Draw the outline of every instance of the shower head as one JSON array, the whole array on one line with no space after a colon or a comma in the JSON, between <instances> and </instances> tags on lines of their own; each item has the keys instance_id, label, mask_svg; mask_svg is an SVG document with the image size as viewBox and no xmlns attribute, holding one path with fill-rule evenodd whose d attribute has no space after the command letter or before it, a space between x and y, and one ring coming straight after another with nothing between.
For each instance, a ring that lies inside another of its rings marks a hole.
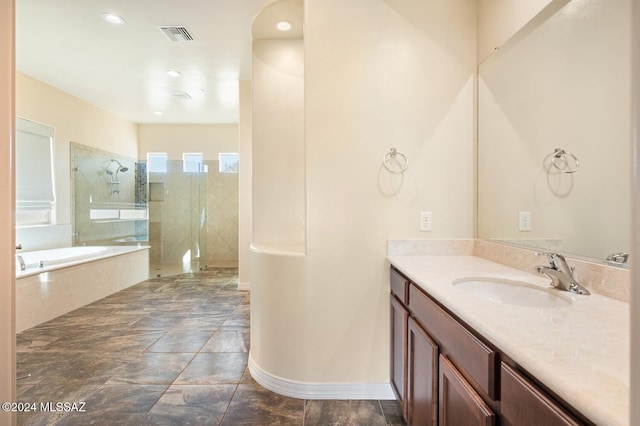
<instances>
[{"instance_id":1,"label":"shower head","mask_svg":"<svg viewBox=\"0 0 640 426\"><path fill-rule=\"evenodd\" d=\"M122 165L118 160L112 159L111 158L111 162L113 162L117 163L119 167L116 172L127 172L128 170L128 168Z\"/></svg>"}]
</instances>

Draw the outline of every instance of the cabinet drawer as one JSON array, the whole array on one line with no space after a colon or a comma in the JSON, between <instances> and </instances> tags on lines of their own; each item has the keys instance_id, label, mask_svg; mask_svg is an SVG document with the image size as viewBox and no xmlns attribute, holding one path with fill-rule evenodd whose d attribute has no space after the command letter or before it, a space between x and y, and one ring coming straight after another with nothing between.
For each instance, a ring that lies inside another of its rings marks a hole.
<instances>
[{"instance_id":1,"label":"cabinet drawer","mask_svg":"<svg viewBox=\"0 0 640 426\"><path fill-rule=\"evenodd\" d=\"M455 319L445 311L413 284L409 285L409 308L415 317L439 345L441 353L449 358L492 399L496 400L496 370L497 356L496 352L487 346L472 334Z\"/></svg>"},{"instance_id":2,"label":"cabinet drawer","mask_svg":"<svg viewBox=\"0 0 640 426\"><path fill-rule=\"evenodd\" d=\"M538 425L555 426L578 425L582 424L574 419L559 405L543 393L532 383L522 375L503 362L501 366L501 412L502 424L506 426L534 426Z\"/></svg>"},{"instance_id":3,"label":"cabinet drawer","mask_svg":"<svg viewBox=\"0 0 640 426\"><path fill-rule=\"evenodd\" d=\"M496 415L468 383L449 360L441 355L440 357L439 392L439 424L443 426L493 426L496 422Z\"/></svg>"},{"instance_id":4,"label":"cabinet drawer","mask_svg":"<svg viewBox=\"0 0 640 426\"><path fill-rule=\"evenodd\" d=\"M390 283L391 291L403 304L407 305L408 301L407 296L408 281L399 273L395 269L391 268L390 271Z\"/></svg>"}]
</instances>

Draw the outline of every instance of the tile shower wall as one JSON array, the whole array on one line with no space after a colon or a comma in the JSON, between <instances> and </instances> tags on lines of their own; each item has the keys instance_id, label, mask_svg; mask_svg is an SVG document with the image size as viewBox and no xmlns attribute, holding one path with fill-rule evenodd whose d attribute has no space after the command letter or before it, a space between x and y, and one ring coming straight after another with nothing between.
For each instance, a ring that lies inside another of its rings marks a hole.
<instances>
[{"instance_id":1,"label":"tile shower wall","mask_svg":"<svg viewBox=\"0 0 640 426\"><path fill-rule=\"evenodd\" d=\"M120 210L129 210L146 209L146 205L136 204L136 190L135 186L136 164L134 159L75 143L71 143L71 159L72 169L71 182L73 245L104 245L123 244L146 239L146 220L128 220L120 219ZM115 217L91 218L91 210L99 210L112 212ZM118 164L112 160L116 160L129 170L123 172L118 172Z\"/></svg>"},{"instance_id":2,"label":"tile shower wall","mask_svg":"<svg viewBox=\"0 0 640 426\"><path fill-rule=\"evenodd\" d=\"M206 212L201 213L204 224L200 224L201 211L199 202L200 192L199 188L201 179L199 173L183 173L182 161L167 161L167 172L148 172L149 186L149 243L151 247L150 259L152 263L175 262L183 262L186 255L190 260L200 257L200 236L206 223Z\"/></svg>"},{"instance_id":3,"label":"tile shower wall","mask_svg":"<svg viewBox=\"0 0 640 426\"><path fill-rule=\"evenodd\" d=\"M183 173L182 168L182 161L167 161L167 173L149 173L149 242L151 246L150 259L152 263L162 263L183 262L185 256L190 250L192 259L199 255L201 265L214 266L236 266L238 257L238 174L218 173L218 161L204 161L209 168L202 179L195 173Z\"/></svg>"},{"instance_id":4,"label":"tile shower wall","mask_svg":"<svg viewBox=\"0 0 640 426\"><path fill-rule=\"evenodd\" d=\"M219 161L205 161L208 166L207 208L208 212L208 250L209 266L237 266L239 249L238 237L239 229L239 198L238 173L219 173Z\"/></svg>"}]
</instances>

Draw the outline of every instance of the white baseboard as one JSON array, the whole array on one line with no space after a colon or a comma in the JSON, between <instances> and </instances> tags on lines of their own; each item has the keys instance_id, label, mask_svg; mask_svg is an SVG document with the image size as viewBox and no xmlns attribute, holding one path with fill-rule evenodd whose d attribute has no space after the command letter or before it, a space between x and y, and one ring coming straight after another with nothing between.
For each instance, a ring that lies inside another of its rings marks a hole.
<instances>
[{"instance_id":1,"label":"white baseboard","mask_svg":"<svg viewBox=\"0 0 640 426\"><path fill-rule=\"evenodd\" d=\"M249 370L253 379L265 388L282 395L302 399L325 400L331 399L348 400L391 400L396 398L389 383L312 383L295 381L286 379L273 375L262 369L254 362L250 352L248 363Z\"/></svg>"},{"instance_id":2,"label":"white baseboard","mask_svg":"<svg viewBox=\"0 0 640 426\"><path fill-rule=\"evenodd\" d=\"M238 286L238 290L241 291L250 291L250 283L248 282L239 282Z\"/></svg>"}]
</instances>

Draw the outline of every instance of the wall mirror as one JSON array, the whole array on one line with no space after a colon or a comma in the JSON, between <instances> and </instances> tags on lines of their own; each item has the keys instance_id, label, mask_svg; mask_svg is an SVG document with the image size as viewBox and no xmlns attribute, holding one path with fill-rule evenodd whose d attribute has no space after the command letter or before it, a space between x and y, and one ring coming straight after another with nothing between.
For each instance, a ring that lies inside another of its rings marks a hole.
<instances>
[{"instance_id":1,"label":"wall mirror","mask_svg":"<svg viewBox=\"0 0 640 426\"><path fill-rule=\"evenodd\" d=\"M631 243L631 125L630 120L631 94L631 0L556 0L479 66L478 91L478 237L543 250L549 250L603 262L614 253L629 253ZM626 267L623 256L613 260Z\"/></svg>"}]
</instances>

